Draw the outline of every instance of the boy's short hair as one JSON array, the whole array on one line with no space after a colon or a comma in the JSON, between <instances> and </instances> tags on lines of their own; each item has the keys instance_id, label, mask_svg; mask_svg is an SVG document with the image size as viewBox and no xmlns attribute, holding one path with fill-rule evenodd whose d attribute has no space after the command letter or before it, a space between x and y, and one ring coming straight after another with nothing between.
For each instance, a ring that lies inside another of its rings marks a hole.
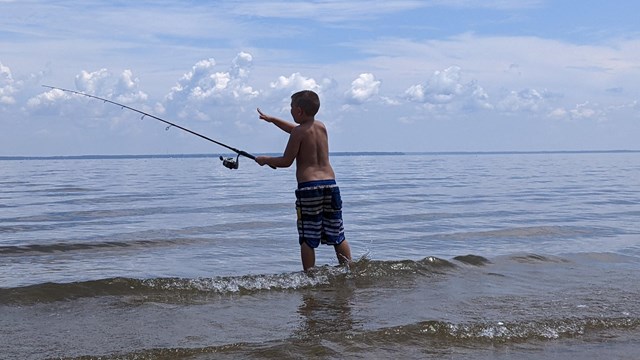
<instances>
[{"instance_id":1,"label":"boy's short hair","mask_svg":"<svg viewBox=\"0 0 640 360\"><path fill-rule=\"evenodd\" d=\"M304 111L306 115L315 116L319 110L320 104L319 96L314 92L310 90L304 90L294 93L291 97L292 101L295 105L300 107Z\"/></svg>"}]
</instances>

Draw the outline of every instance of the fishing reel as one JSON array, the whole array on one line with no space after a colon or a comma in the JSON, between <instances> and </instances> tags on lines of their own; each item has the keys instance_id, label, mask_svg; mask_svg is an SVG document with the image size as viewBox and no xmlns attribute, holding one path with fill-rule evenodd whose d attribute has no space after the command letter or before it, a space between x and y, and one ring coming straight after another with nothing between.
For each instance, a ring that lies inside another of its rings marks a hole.
<instances>
[{"instance_id":1,"label":"fishing reel","mask_svg":"<svg viewBox=\"0 0 640 360\"><path fill-rule=\"evenodd\" d=\"M232 157L224 158L226 157L220 156L219 158L222 162L223 165L229 169L238 169L239 165L239 154L235 159Z\"/></svg>"}]
</instances>

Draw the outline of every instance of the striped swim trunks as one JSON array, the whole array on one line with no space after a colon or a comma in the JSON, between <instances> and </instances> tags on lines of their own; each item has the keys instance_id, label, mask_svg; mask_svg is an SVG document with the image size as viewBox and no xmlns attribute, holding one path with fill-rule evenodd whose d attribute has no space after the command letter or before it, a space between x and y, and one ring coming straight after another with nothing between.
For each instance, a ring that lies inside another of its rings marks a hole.
<instances>
[{"instance_id":1,"label":"striped swim trunks","mask_svg":"<svg viewBox=\"0 0 640 360\"><path fill-rule=\"evenodd\" d=\"M320 180L300 183L296 192L297 225L299 236L299 244L305 242L312 248L317 248L320 243L330 245L338 245L345 239L342 215L342 202L339 187L334 180Z\"/></svg>"}]
</instances>

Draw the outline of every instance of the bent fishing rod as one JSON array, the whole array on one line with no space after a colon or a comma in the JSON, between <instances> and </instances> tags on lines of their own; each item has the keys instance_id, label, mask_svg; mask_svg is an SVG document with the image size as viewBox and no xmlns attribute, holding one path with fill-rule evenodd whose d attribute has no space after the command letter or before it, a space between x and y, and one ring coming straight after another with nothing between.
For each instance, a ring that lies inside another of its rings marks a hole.
<instances>
[{"instance_id":1,"label":"bent fishing rod","mask_svg":"<svg viewBox=\"0 0 640 360\"><path fill-rule=\"evenodd\" d=\"M85 93L68 89L45 85L41 85L44 87L70 93L95 99L121 107L123 109L127 109L142 115L141 120L146 116L164 123L168 125L167 130L171 127L175 127L189 133L214 143L235 152L237 155L236 159L230 158L224 158L220 155L220 160L222 161L224 166L230 169L238 169L239 165L239 157L243 156L255 161L256 157L248 152L241 150L235 148L210 138L206 136L174 123L163 119L148 113L126 105L108 99ZM274 169L276 167L270 166Z\"/></svg>"}]
</instances>

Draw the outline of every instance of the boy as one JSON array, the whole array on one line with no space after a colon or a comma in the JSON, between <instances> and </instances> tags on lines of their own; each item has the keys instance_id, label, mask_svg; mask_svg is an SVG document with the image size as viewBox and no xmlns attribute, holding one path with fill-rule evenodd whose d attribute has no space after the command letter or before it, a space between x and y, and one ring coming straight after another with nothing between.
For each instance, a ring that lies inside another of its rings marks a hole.
<instances>
[{"instance_id":1,"label":"boy","mask_svg":"<svg viewBox=\"0 0 640 360\"><path fill-rule=\"evenodd\" d=\"M275 167L289 167L296 159L296 174L298 185L296 192L297 223L303 268L305 272L315 265L315 249L320 243L333 245L340 264L348 264L351 260L349 243L345 240L341 208L342 204L339 189L335 181L335 175L329 161L328 138L327 131L323 123L315 119L320 103L318 95L309 89L291 95L291 114L295 123L290 122L264 114L258 107L259 118L273 124L290 135L283 155L279 157L258 156L255 161L262 166L267 165Z\"/></svg>"}]
</instances>

